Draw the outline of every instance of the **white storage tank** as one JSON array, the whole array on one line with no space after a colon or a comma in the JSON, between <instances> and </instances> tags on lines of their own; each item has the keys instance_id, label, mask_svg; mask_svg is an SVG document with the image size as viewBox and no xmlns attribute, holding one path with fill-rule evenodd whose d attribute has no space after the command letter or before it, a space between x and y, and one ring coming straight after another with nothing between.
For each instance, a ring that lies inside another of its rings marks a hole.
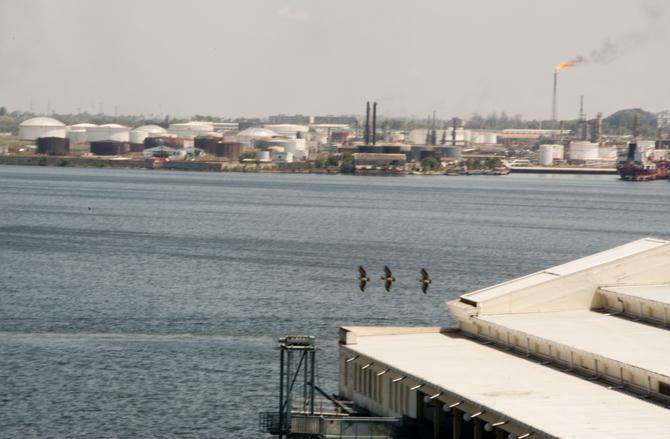
<instances>
[{"instance_id":1,"label":"white storage tank","mask_svg":"<svg viewBox=\"0 0 670 439\"><path fill-rule=\"evenodd\" d=\"M214 125L208 122L194 121L190 121L192 122L170 124L168 131L171 133L183 138L193 138L197 136L201 136L209 133L214 132Z\"/></svg>"},{"instance_id":2,"label":"white storage tank","mask_svg":"<svg viewBox=\"0 0 670 439\"><path fill-rule=\"evenodd\" d=\"M563 161L564 159L564 145L560 144L554 144L553 147L553 159Z\"/></svg>"},{"instance_id":3,"label":"white storage tank","mask_svg":"<svg viewBox=\"0 0 670 439\"><path fill-rule=\"evenodd\" d=\"M570 143L569 150L570 160L579 160L583 161L592 160L599 160L599 147L598 143L589 142L583 141L572 141Z\"/></svg>"},{"instance_id":4,"label":"white storage tank","mask_svg":"<svg viewBox=\"0 0 670 439\"><path fill-rule=\"evenodd\" d=\"M163 134L167 132L165 129L157 125L144 125L133 129L130 133L130 142L132 143L139 144L143 143L145 138L159 134Z\"/></svg>"},{"instance_id":5,"label":"white storage tank","mask_svg":"<svg viewBox=\"0 0 670 439\"><path fill-rule=\"evenodd\" d=\"M75 124L69 127L68 132L68 137L72 143L85 143L88 141L87 136L87 132L88 128L97 126L96 124L86 123L78 123L80 124Z\"/></svg>"},{"instance_id":6,"label":"white storage tank","mask_svg":"<svg viewBox=\"0 0 670 439\"><path fill-rule=\"evenodd\" d=\"M303 125L289 124L270 124L268 125L264 125L264 128L271 130L281 136L293 138L297 138L299 137L305 139L309 130L309 127Z\"/></svg>"},{"instance_id":7,"label":"white storage tank","mask_svg":"<svg viewBox=\"0 0 670 439\"><path fill-rule=\"evenodd\" d=\"M277 133L271 130L264 128L252 127L242 131L237 134L237 141L241 142L253 147L256 140L264 139L268 139L277 136ZM224 138L226 137L224 134Z\"/></svg>"},{"instance_id":8,"label":"white storage tank","mask_svg":"<svg viewBox=\"0 0 670 439\"><path fill-rule=\"evenodd\" d=\"M617 158L617 150L616 146L604 146L599 148L599 158L605 160L616 160Z\"/></svg>"},{"instance_id":9,"label":"white storage tank","mask_svg":"<svg viewBox=\"0 0 670 439\"><path fill-rule=\"evenodd\" d=\"M48 117L36 117L24 121L19 124L19 138L23 140L35 140L41 137L48 137L67 138L67 126L63 123L55 119Z\"/></svg>"},{"instance_id":10,"label":"white storage tank","mask_svg":"<svg viewBox=\"0 0 670 439\"><path fill-rule=\"evenodd\" d=\"M552 166L554 159L554 149L555 145L551 144L543 144L539 146L538 163L541 166Z\"/></svg>"},{"instance_id":11,"label":"white storage tank","mask_svg":"<svg viewBox=\"0 0 670 439\"><path fill-rule=\"evenodd\" d=\"M87 129L87 138L88 142L110 141L123 142L128 142L130 137L129 135L130 129L125 126L117 124L107 124L88 128Z\"/></svg>"},{"instance_id":12,"label":"white storage tank","mask_svg":"<svg viewBox=\"0 0 670 439\"><path fill-rule=\"evenodd\" d=\"M257 152L257 156L258 160L264 162L268 162L271 160L270 157L270 151L268 150L258 150Z\"/></svg>"}]
</instances>

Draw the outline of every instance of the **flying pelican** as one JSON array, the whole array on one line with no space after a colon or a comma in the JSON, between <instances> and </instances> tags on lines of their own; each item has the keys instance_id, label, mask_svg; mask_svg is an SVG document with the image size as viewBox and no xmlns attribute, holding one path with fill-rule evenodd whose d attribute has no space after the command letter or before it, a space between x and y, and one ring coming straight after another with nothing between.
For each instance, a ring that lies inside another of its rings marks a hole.
<instances>
[{"instance_id":1,"label":"flying pelican","mask_svg":"<svg viewBox=\"0 0 670 439\"><path fill-rule=\"evenodd\" d=\"M421 268L421 278L419 279L421 283L421 289L423 293L423 294L427 294L427 291L429 286L432 282L426 269L425 268Z\"/></svg>"},{"instance_id":2,"label":"flying pelican","mask_svg":"<svg viewBox=\"0 0 670 439\"><path fill-rule=\"evenodd\" d=\"M367 275L366 271L365 270L362 266L358 266L359 278L359 287L362 292L364 292L368 282L370 281L370 279Z\"/></svg>"},{"instance_id":3,"label":"flying pelican","mask_svg":"<svg viewBox=\"0 0 670 439\"><path fill-rule=\"evenodd\" d=\"M384 281L384 287L386 291L386 292L390 292L392 285L396 280L393 276L391 271L389 267L385 265L384 268L384 274L385 275L380 278Z\"/></svg>"}]
</instances>

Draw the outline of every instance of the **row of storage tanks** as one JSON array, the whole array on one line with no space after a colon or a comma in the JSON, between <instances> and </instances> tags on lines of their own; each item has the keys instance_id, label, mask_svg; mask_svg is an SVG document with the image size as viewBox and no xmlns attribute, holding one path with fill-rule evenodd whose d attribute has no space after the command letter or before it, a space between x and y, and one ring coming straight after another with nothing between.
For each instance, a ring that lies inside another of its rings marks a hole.
<instances>
[{"instance_id":1,"label":"row of storage tanks","mask_svg":"<svg viewBox=\"0 0 670 439\"><path fill-rule=\"evenodd\" d=\"M597 143L585 141L570 141L568 148L568 156L569 160L580 161L609 161L617 159L617 150L616 146L602 146ZM563 144L544 144L539 146L538 164L542 166L551 166L557 161L562 161L566 159L565 150Z\"/></svg>"},{"instance_id":2,"label":"row of storage tanks","mask_svg":"<svg viewBox=\"0 0 670 439\"><path fill-rule=\"evenodd\" d=\"M246 148L263 148L280 147L289 152L299 159L307 156L307 135L309 128L305 126L284 124L249 128L238 133L230 131L215 132L215 124L206 122L192 122L171 124L167 130L157 125L146 125L131 129L123 125L113 124L98 125L87 123L73 125L69 127L55 119L47 117L37 117L22 122L19 126L19 138L25 140L51 139L50 144L58 143L58 139L68 139L60 143L91 143L91 152L105 155L125 153L134 149L132 145L147 147L165 146L176 147L183 146L178 139L194 139L194 147L203 148L209 153L219 156L239 157L239 150Z\"/></svg>"},{"instance_id":3,"label":"row of storage tanks","mask_svg":"<svg viewBox=\"0 0 670 439\"><path fill-rule=\"evenodd\" d=\"M156 125L145 125L133 129L119 124L109 124L99 125L88 123L76 124L68 127L63 123L55 119L47 117L36 117L22 122L19 126L19 138L23 140L36 140L40 138L69 138L72 143L81 143L101 141L107 141L128 142L138 144L143 143L145 138L155 135L167 134L168 130ZM170 125L170 131L178 136L185 131L190 135L196 135L201 132L214 131L212 124L199 124L188 131L177 125L187 125L185 124L175 124L175 129Z\"/></svg>"},{"instance_id":4,"label":"row of storage tanks","mask_svg":"<svg viewBox=\"0 0 670 439\"><path fill-rule=\"evenodd\" d=\"M497 143L497 135L495 132L485 131L478 131L461 128L456 128L455 139L459 144L467 143L472 144L486 144L491 145ZM409 132L407 141L412 144L423 144L426 142L427 134L433 130L423 128L421 129L414 129ZM444 136L445 137L447 144L453 140L453 127L449 127L445 129L435 129L438 144Z\"/></svg>"}]
</instances>

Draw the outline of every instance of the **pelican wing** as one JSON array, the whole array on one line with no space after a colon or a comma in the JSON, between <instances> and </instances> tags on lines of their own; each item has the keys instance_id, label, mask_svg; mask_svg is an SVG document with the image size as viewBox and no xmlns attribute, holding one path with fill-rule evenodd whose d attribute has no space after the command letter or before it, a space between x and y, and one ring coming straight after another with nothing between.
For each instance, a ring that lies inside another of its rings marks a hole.
<instances>
[{"instance_id":1,"label":"pelican wing","mask_svg":"<svg viewBox=\"0 0 670 439\"><path fill-rule=\"evenodd\" d=\"M392 273L390 269L386 264L384 267L384 271L385 277L390 278L392 277Z\"/></svg>"},{"instance_id":2,"label":"pelican wing","mask_svg":"<svg viewBox=\"0 0 670 439\"><path fill-rule=\"evenodd\" d=\"M390 280L386 280L384 285L386 292L390 292L391 287L393 282Z\"/></svg>"},{"instance_id":3,"label":"pelican wing","mask_svg":"<svg viewBox=\"0 0 670 439\"><path fill-rule=\"evenodd\" d=\"M429 279L429 275L426 269L425 268L421 268L421 279L423 280L427 280Z\"/></svg>"},{"instance_id":4,"label":"pelican wing","mask_svg":"<svg viewBox=\"0 0 670 439\"><path fill-rule=\"evenodd\" d=\"M358 267L358 271L361 278L363 278L367 277L366 270L363 268L364 267L359 265Z\"/></svg>"},{"instance_id":5,"label":"pelican wing","mask_svg":"<svg viewBox=\"0 0 670 439\"><path fill-rule=\"evenodd\" d=\"M359 287L361 291L361 292L365 292L365 289L367 285L367 281L365 279L361 279L359 283Z\"/></svg>"}]
</instances>

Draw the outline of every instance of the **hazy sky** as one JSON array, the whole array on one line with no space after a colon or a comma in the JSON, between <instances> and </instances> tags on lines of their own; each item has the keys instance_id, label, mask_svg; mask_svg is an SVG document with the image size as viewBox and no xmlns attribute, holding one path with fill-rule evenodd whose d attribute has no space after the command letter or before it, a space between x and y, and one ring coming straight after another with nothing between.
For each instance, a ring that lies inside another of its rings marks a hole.
<instances>
[{"instance_id":1,"label":"hazy sky","mask_svg":"<svg viewBox=\"0 0 670 439\"><path fill-rule=\"evenodd\" d=\"M382 115L423 117L434 109L441 118L504 111L530 118L550 118L553 65L581 55L588 61L559 73L559 118L575 118L580 94L584 94L588 114L638 106L655 112L670 108L670 3L663 0L552 0L481 0L459 1L437 0L270 0L152 1L0 0L0 104L9 108L45 112L48 104L58 112L97 111L100 103L109 115L117 105L119 113L160 113L184 117L198 113L222 116L265 116L271 114L362 114L366 100L378 100Z\"/></svg>"}]
</instances>

